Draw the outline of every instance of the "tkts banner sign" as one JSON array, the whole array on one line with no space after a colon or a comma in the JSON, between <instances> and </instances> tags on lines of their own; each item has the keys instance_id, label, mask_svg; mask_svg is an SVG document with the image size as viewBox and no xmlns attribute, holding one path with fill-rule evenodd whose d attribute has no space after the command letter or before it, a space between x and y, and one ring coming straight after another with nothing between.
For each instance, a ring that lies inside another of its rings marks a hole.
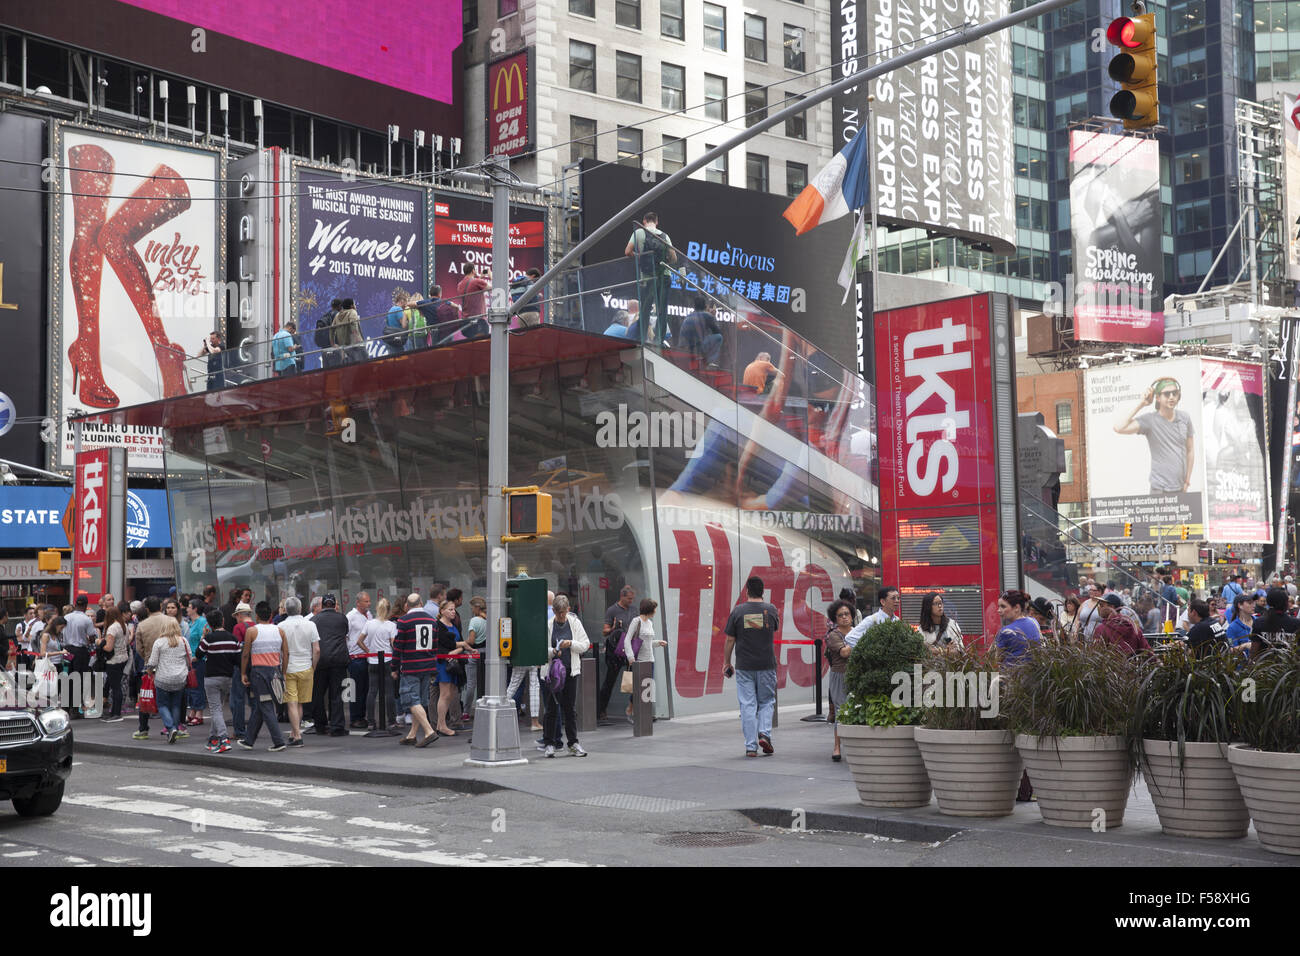
<instances>
[{"instance_id":1,"label":"tkts banner sign","mask_svg":"<svg viewBox=\"0 0 1300 956\"><path fill-rule=\"evenodd\" d=\"M532 75L533 50L529 48L489 64L487 68L485 88L486 106L486 154L514 157L532 148L535 120Z\"/></svg>"},{"instance_id":2,"label":"tkts banner sign","mask_svg":"<svg viewBox=\"0 0 1300 956\"><path fill-rule=\"evenodd\" d=\"M1072 301L1076 340L1158 345L1164 343L1163 266L1159 180L1159 146L1156 140L1074 129L1070 138L1070 204L1074 275L1068 277L1066 299Z\"/></svg>"},{"instance_id":3,"label":"tkts banner sign","mask_svg":"<svg viewBox=\"0 0 1300 956\"><path fill-rule=\"evenodd\" d=\"M77 594L86 593L93 605L104 593L108 562L109 452L106 448L79 452L75 457L75 476L73 510L74 587Z\"/></svg>"},{"instance_id":4,"label":"tkts banner sign","mask_svg":"<svg viewBox=\"0 0 1300 956\"><path fill-rule=\"evenodd\" d=\"M166 145L142 138L61 124L55 131L55 151L60 163L53 210L51 288L52 340L51 356L52 418L64 423L53 461L55 468L73 465L73 441L65 418L79 411L108 410L187 394L186 359L196 354L217 321L224 266L223 217L216 201L223 170L220 152L197 147ZM110 425L83 432L82 444L127 447L131 469L162 470L161 437Z\"/></svg>"}]
</instances>

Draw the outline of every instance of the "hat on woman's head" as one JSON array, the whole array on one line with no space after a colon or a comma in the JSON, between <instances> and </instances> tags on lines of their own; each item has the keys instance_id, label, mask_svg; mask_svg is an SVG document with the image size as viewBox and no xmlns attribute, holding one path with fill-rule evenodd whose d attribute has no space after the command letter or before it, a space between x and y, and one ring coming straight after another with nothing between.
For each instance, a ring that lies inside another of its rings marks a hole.
<instances>
[{"instance_id":1,"label":"hat on woman's head","mask_svg":"<svg viewBox=\"0 0 1300 956\"><path fill-rule=\"evenodd\" d=\"M1051 617L1053 613L1053 607L1050 601L1045 598L1040 596L1031 601L1031 606L1042 615L1046 617Z\"/></svg>"}]
</instances>

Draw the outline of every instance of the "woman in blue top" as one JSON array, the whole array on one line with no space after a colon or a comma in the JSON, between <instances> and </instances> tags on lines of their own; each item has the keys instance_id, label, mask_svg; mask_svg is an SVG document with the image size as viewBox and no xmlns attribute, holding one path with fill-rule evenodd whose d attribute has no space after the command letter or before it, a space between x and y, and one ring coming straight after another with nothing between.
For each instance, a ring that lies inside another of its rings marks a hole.
<instances>
[{"instance_id":1,"label":"woman in blue top","mask_svg":"<svg viewBox=\"0 0 1300 956\"><path fill-rule=\"evenodd\" d=\"M999 596L998 610L1004 625L996 636L996 645L1006 666L1020 663L1032 645L1042 642L1043 638L1037 622L1026 613L1031 601L1029 595L1022 591L1010 590Z\"/></svg>"},{"instance_id":2,"label":"woman in blue top","mask_svg":"<svg viewBox=\"0 0 1300 956\"><path fill-rule=\"evenodd\" d=\"M1249 654L1249 647L1254 615L1255 597L1253 592L1249 594L1239 593L1233 598L1232 618L1228 624L1225 635L1231 647L1235 649L1245 644L1244 654Z\"/></svg>"},{"instance_id":3,"label":"woman in blue top","mask_svg":"<svg viewBox=\"0 0 1300 956\"><path fill-rule=\"evenodd\" d=\"M205 671L205 662L195 657L200 642L206 633L210 632L204 612L204 602L197 597L190 601L189 610L190 617L185 627L198 686L187 691L189 712L185 723L191 726L201 725L204 721L203 712L207 705L204 689Z\"/></svg>"},{"instance_id":4,"label":"woman in blue top","mask_svg":"<svg viewBox=\"0 0 1300 956\"><path fill-rule=\"evenodd\" d=\"M405 290L399 289L393 294L393 304L386 315L384 333L384 340L390 353L402 352L403 331L407 329L409 321L406 310L411 298Z\"/></svg>"}]
</instances>

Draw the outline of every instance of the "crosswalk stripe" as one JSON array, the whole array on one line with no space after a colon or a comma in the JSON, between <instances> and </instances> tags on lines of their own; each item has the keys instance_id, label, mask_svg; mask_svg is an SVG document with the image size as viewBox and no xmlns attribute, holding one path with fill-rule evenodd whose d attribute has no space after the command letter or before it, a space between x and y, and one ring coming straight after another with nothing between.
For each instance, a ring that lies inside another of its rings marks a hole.
<instances>
[{"instance_id":1,"label":"crosswalk stripe","mask_svg":"<svg viewBox=\"0 0 1300 956\"><path fill-rule=\"evenodd\" d=\"M276 849L250 846L228 841L217 841L196 844L188 842L160 846L165 852L189 855L192 859L213 862L235 867L317 867L343 865L330 860Z\"/></svg>"},{"instance_id":2,"label":"crosswalk stripe","mask_svg":"<svg viewBox=\"0 0 1300 956\"><path fill-rule=\"evenodd\" d=\"M199 807L192 807L158 801L134 800L108 795L84 794L65 795L63 803L98 809L168 818L187 824L252 832L311 833L316 829L311 827L277 827L257 818Z\"/></svg>"},{"instance_id":3,"label":"crosswalk stripe","mask_svg":"<svg viewBox=\"0 0 1300 956\"><path fill-rule=\"evenodd\" d=\"M377 829L386 831L419 834L423 835L429 832L427 828L420 826L392 821L378 820L362 817L352 817L345 822L349 825Z\"/></svg>"},{"instance_id":4,"label":"crosswalk stripe","mask_svg":"<svg viewBox=\"0 0 1300 956\"><path fill-rule=\"evenodd\" d=\"M291 803L288 799L269 797L263 797L234 793L221 793L207 792L183 788L164 787L149 785L128 785L115 788L119 791L141 793L155 796L197 800L212 800L222 802L234 802L251 803L283 809Z\"/></svg>"},{"instance_id":5,"label":"crosswalk stripe","mask_svg":"<svg viewBox=\"0 0 1300 956\"><path fill-rule=\"evenodd\" d=\"M270 780L251 780L239 777L220 775L197 776L194 782L204 784L213 784L226 788L233 787L268 792L284 793L289 795L325 799L347 796L356 796L358 792L329 787Z\"/></svg>"}]
</instances>

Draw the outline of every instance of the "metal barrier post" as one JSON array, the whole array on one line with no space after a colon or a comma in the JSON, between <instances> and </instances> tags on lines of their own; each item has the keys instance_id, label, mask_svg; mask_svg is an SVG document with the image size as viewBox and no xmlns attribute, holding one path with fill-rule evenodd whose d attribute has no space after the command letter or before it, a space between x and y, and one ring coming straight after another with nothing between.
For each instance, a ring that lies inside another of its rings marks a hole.
<instances>
[{"instance_id":1,"label":"metal barrier post","mask_svg":"<svg viewBox=\"0 0 1300 956\"><path fill-rule=\"evenodd\" d=\"M585 655L581 658L582 670L578 677L578 685L576 692L577 721L579 730L584 733L597 730L597 702L599 677L598 658L593 647L590 656Z\"/></svg>"},{"instance_id":2,"label":"metal barrier post","mask_svg":"<svg viewBox=\"0 0 1300 956\"><path fill-rule=\"evenodd\" d=\"M823 665L824 661L823 652L823 641L820 637L813 640L815 659L815 710L813 714L799 718L804 722L823 722L827 719L823 712Z\"/></svg>"},{"instance_id":3,"label":"metal barrier post","mask_svg":"<svg viewBox=\"0 0 1300 956\"><path fill-rule=\"evenodd\" d=\"M634 681L634 688L631 697L633 712L633 737L651 736L653 732L653 723L655 708L654 695L653 662L634 662L632 666Z\"/></svg>"}]
</instances>

